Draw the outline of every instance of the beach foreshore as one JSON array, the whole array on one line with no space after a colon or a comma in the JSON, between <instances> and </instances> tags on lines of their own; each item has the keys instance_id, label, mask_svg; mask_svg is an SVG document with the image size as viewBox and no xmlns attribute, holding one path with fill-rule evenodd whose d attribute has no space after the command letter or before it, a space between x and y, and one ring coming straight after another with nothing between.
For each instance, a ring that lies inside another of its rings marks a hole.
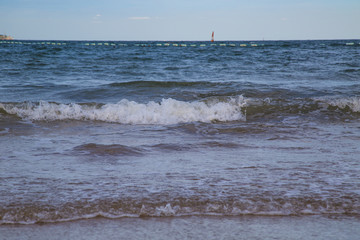
<instances>
[{"instance_id":1,"label":"beach foreshore","mask_svg":"<svg viewBox=\"0 0 360 240\"><path fill-rule=\"evenodd\" d=\"M213 216L194 216L190 217L170 217L148 218L133 218L111 219L99 218L48 224L16 225L4 225L0 226L0 235L2 239L10 240L15 239L35 239L40 240L63 239L85 239L89 240L96 239L182 239L294 239L314 239L318 240L345 239L357 239L360 234L360 218L352 216L292 216L288 217L268 216L219 217Z\"/></svg>"}]
</instances>

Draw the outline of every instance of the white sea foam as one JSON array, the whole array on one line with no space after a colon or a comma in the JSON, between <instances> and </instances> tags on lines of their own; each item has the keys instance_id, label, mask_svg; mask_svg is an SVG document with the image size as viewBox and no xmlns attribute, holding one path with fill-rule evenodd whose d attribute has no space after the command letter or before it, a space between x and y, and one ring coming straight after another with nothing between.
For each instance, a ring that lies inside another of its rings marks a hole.
<instances>
[{"instance_id":1,"label":"white sea foam","mask_svg":"<svg viewBox=\"0 0 360 240\"><path fill-rule=\"evenodd\" d=\"M329 101L329 104L333 106L336 106L340 108L344 108L348 107L354 112L360 112L360 97L350 97L352 98L338 99L337 99Z\"/></svg>"},{"instance_id":2,"label":"white sea foam","mask_svg":"<svg viewBox=\"0 0 360 240\"><path fill-rule=\"evenodd\" d=\"M38 103L8 104L0 104L0 109L4 110L9 114L14 114L24 119L52 121L59 120L89 120L110 122L126 124L171 124L191 122L231 121L236 120L245 120L245 116L241 113L241 108L246 105L246 98L239 96L222 101L200 102L201 101L189 102L180 101L169 98L170 99L164 99L160 102L149 102L145 104L127 100L126 99L114 104L109 103L101 106L97 105L75 104L77 103L65 104L53 103L42 101Z\"/></svg>"}]
</instances>

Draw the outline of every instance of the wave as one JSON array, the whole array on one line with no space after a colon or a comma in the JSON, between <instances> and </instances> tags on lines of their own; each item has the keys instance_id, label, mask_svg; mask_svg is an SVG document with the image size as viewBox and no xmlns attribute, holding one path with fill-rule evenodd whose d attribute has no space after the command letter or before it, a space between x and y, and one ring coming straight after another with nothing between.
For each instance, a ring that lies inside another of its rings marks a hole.
<instances>
[{"instance_id":1,"label":"wave","mask_svg":"<svg viewBox=\"0 0 360 240\"><path fill-rule=\"evenodd\" d=\"M347 111L350 111L356 113L360 113L360 97L350 97L346 98L340 98L336 99L332 98L315 98L315 102L316 101L320 103L325 107L329 107L336 108Z\"/></svg>"},{"instance_id":2,"label":"wave","mask_svg":"<svg viewBox=\"0 0 360 240\"><path fill-rule=\"evenodd\" d=\"M8 114L13 114L21 118L30 120L41 121L72 120L88 120L127 124L172 124L194 122L229 121L240 120L246 120L240 109L246 104L246 99L241 96L236 97L230 97L224 100L201 102L202 101L187 102L170 99L164 99L160 102L156 102L140 103L124 99L117 103L113 104L79 104L75 103L67 104L55 103L43 101L36 103L29 102L23 103L0 103L0 112L3 111Z\"/></svg>"},{"instance_id":3,"label":"wave","mask_svg":"<svg viewBox=\"0 0 360 240\"><path fill-rule=\"evenodd\" d=\"M351 117L358 118L360 111L360 97L337 98L323 97L317 98L302 98L284 99L280 98L252 99L248 99L247 103L246 112L247 119L257 118L258 116L263 117L268 117L282 115L298 115L314 114L311 116L324 117L324 116L328 117L332 116L341 119Z\"/></svg>"},{"instance_id":4,"label":"wave","mask_svg":"<svg viewBox=\"0 0 360 240\"><path fill-rule=\"evenodd\" d=\"M258 196L243 198L233 198L220 200L216 200L191 198L178 198L168 201L144 199L126 199L120 200L112 199L93 201L94 202L85 201L69 202L59 206L36 203L18 206L0 207L0 224L28 224L41 223L60 222L99 217L111 218L134 217L174 217L203 215L232 216L254 215L277 216L326 215L333 214L360 215L360 202L358 196L349 195L331 198L320 198L307 196L299 197L286 197Z\"/></svg>"},{"instance_id":5,"label":"wave","mask_svg":"<svg viewBox=\"0 0 360 240\"><path fill-rule=\"evenodd\" d=\"M35 121L48 121L69 120L92 121L99 121L124 124L157 124L166 125L182 123L201 122L208 123L216 121L224 122L233 121L251 121L255 119L267 119L276 118L280 116L313 114L312 116L323 120L323 117L331 117L337 119L359 118L360 109L360 97L334 98L329 97L284 99L282 98L267 98L263 99L255 98L246 98L241 95L228 97L216 96L211 96L202 101L195 101L191 102L175 100L171 98L163 99L159 102L151 101L147 103L141 103L124 99L116 103L109 103L105 104L95 103L73 103L67 104L51 102L41 101L37 103L30 102L16 103L0 103L0 114L11 114L26 120Z\"/></svg>"}]
</instances>

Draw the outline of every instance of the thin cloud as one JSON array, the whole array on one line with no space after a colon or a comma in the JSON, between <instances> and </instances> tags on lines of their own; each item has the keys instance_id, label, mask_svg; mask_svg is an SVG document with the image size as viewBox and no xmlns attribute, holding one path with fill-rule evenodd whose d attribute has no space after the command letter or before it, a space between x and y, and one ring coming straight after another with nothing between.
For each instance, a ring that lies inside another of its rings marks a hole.
<instances>
[{"instance_id":1,"label":"thin cloud","mask_svg":"<svg viewBox=\"0 0 360 240\"><path fill-rule=\"evenodd\" d=\"M96 23L102 23L101 19L99 18L101 18L101 14L97 14L93 17L93 21L91 22Z\"/></svg>"},{"instance_id":2,"label":"thin cloud","mask_svg":"<svg viewBox=\"0 0 360 240\"><path fill-rule=\"evenodd\" d=\"M127 19L132 20L149 20L152 18L148 17L130 17Z\"/></svg>"}]
</instances>

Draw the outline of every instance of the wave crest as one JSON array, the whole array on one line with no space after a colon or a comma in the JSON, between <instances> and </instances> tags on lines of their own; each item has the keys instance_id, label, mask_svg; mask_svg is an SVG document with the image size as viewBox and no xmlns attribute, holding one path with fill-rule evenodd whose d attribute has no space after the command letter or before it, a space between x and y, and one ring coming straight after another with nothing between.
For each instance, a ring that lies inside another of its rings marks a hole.
<instances>
[{"instance_id":1,"label":"wave crest","mask_svg":"<svg viewBox=\"0 0 360 240\"><path fill-rule=\"evenodd\" d=\"M360 113L360 97L348 97L350 98L338 99L328 100L328 104L334 107L337 107L341 109L349 109L353 112L357 112Z\"/></svg>"},{"instance_id":2,"label":"wave crest","mask_svg":"<svg viewBox=\"0 0 360 240\"><path fill-rule=\"evenodd\" d=\"M127 124L172 124L192 122L228 121L241 120L246 120L240 108L246 105L246 99L241 96L237 97L230 97L224 101L218 101L199 102L201 101L189 102L180 101L173 99L164 99L159 103L151 101L147 103L140 103L124 99L117 103L113 104L79 104L75 103L67 104L54 103L43 101L36 103L29 102L25 103L6 103L0 104L0 109L9 114L13 114L25 119L38 121L75 120L88 120L109 122Z\"/></svg>"}]
</instances>

